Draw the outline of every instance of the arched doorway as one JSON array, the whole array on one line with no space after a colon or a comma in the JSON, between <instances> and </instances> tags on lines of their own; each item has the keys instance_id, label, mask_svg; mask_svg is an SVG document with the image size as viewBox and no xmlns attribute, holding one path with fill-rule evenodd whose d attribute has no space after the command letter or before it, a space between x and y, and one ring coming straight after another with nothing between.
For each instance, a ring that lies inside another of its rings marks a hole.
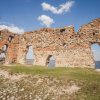
<instances>
[{"instance_id":1,"label":"arched doorway","mask_svg":"<svg viewBox=\"0 0 100 100\"><path fill-rule=\"evenodd\" d=\"M56 60L54 56L53 55L49 55L46 60L46 66L51 67L55 67Z\"/></svg>"},{"instance_id":2,"label":"arched doorway","mask_svg":"<svg viewBox=\"0 0 100 100\"><path fill-rule=\"evenodd\" d=\"M96 43L94 44L92 44L91 48L92 50L95 62L95 65L97 66L95 66L97 70L99 68L100 70L100 46Z\"/></svg>"},{"instance_id":3,"label":"arched doorway","mask_svg":"<svg viewBox=\"0 0 100 100\"><path fill-rule=\"evenodd\" d=\"M34 64L35 59L35 55L33 51L33 47L31 46L27 46L27 51L25 61L25 63L30 65Z\"/></svg>"}]
</instances>

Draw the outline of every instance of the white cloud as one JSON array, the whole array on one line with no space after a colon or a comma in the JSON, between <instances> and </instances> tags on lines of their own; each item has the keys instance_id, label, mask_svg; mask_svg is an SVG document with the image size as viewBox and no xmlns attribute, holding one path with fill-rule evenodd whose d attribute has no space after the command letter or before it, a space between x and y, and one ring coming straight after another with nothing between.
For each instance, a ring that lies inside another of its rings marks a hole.
<instances>
[{"instance_id":1,"label":"white cloud","mask_svg":"<svg viewBox=\"0 0 100 100\"><path fill-rule=\"evenodd\" d=\"M67 12L65 13L69 12L74 3L74 1L68 1L65 3L58 6L60 7L55 7L45 2L44 2L41 4L43 9L43 10L48 11L50 11L55 14L61 14L65 12Z\"/></svg>"},{"instance_id":2,"label":"white cloud","mask_svg":"<svg viewBox=\"0 0 100 100\"><path fill-rule=\"evenodd\" d=\"M45 26L50 27L54 22L54 20L48 16L46 15L42 15L38 17L38 20L41 21L42 26L43 25L47 25Z\"/></svg>"},{"instance_id":3,"label":"white cloud","mask_svg":"<svg viewBox=\"0 0 100 100\"><path fill-rule=\"evenodd\" d=\"M13 25L8 25L10 26L6 25L0 25L0 30L2 30L6 29L11 32L14 33L20 34L24 33L24 29L22 29L18 27Z\"/></svg>"}]
</instances>

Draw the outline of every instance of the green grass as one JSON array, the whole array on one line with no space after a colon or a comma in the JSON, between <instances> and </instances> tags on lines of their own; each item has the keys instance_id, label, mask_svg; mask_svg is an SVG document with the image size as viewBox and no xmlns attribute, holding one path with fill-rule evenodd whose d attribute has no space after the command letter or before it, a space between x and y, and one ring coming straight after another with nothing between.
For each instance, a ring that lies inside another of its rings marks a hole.
<instances>
[{"instance_id":1,"label":"green grass","mask_svg":"<svg viewBox=\"0 0 100 100\"><path fill-rule=\"evenodd\" d=\"M16 73L30 74L37 75L35 74L44 75L48 75L57 77L61 77L61 78L63 77L67 79L81 80L94 81L100 82L100 73L98 73L92 69L88 69L84 68L86 69L78 68L63 68L65 67L59 68L50 68L39 66L32 66L26 67L28 66L17 65L19 66L4 66L0 67L1 68L9 71L11 74Z\"/></svg>"},{"instance_id":2,"label":"green grass","mask_svg":"<svg viewBox=\"0 0 100 100\"><path fill-rule=\"evenodd\" d=\"M77 95L76 97L77 99L75 100L100 100L100 72L96 72L96 71L92 69L80 68L62 68L64 67L60 68L50 68L39 66L29 66L31 67L19 65L17 66L1 66L0 69L8 70L11 74L20 73L35 75L43 75L56 77L62 80L69 81L67 80L72 80L77 82L79 83L80 81L80 86L82 87L80 91L75 95Z\"/></svg>"},{"instance_id":3,"label":"green grass","mask_svg":"<svg viewBox=\"0 0 100 100\"><path fill-rule=\"evenodd\" d=\"M10 73L18 73L31 74L36 75L34 74L47 75L51 75L59 77L63 77L71 79L69 78L74 79L76 79L81 80L79 79L83 80L94 81L92 80L100 81L100 74L99 74L95 71L92 69L88 69L84 68L86 69L78 68L66 68L64 67L60 68L62 67L56 68L50 68L39 66L32 66L26 67L28 66L24 66L18 65L20 66L5 66L7 67L4 66L0 68L10 71Z\"/></svg>"}]
</instances>

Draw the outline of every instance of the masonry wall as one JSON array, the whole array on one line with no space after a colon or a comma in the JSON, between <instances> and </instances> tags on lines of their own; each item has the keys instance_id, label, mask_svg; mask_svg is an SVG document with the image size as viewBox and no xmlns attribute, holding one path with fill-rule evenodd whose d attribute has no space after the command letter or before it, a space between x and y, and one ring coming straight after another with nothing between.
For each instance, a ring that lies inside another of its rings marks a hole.
<instances>
[{"instance_id":1,"label":"masonry wall","mask_svg":"<svg viewBox=\"0 0 100 100\"><path fill-rule=\"evenodd\" d=\"M44 28L39 30L27 32L21 35L17 35L6 30L4 30L0 31L0 37L2 37L2 39L0 39L0 52L4 52L2 50L3 45L7 44L8 46L6 53L5 64L17 63L24 64L25 64L25 61L26 55L28 51L29 46L32 46L35 54L35 58L34 65L38 65L47 66L46 61L47 63L47 58L51 55L55 57L56 61L56 67L84 67L95 68L95 65L92 52L91 47L92 44L96 43L100 44L100 18L95 20L87 24L82 26L77 33L74 31L74 27L72 26L70 26L62 28ZM9 36L13 37L11 41L7 40L9 39Z\"/></svg>"},{"instance_id":2,"label":"masonry wall","mask_svg":"<svg viewBox=\"0 0 100 100\"><path fill-rule=\"evenodd\" d=\"M0 38L1 36L0 41L0 50L1 52L0 53L4 52L6 56L5 59L5 64L11 64L17 62L18 49L19 43L19 35L17 35L8 31L9 30L4 30L0 31ZM3 51L3 46L6 45L7 45L7 50Z\"/></svg>"}]
</instances>

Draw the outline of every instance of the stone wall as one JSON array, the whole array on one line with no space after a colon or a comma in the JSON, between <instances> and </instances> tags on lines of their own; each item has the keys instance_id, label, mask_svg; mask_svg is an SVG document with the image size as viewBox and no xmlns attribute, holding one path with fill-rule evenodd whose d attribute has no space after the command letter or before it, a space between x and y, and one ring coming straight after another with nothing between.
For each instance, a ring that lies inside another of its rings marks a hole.
<instances>
[{"instance_id":1,"label":"stone wall","mask_svg":"<svg viewBox=\"0 0 100 100\"><path fill-rule=\"evenodd\" d=\"M18 35L11 33L6 30L7 31L1 31L1 36L4 38L0 40L0 48L2 51L2 47L5 43L6 44L8 45L7 53L5 61L5 63L10 63L15 62L23 64L25 64L25 61L26 55L28 51L29 46L32 46L35 54L35 65L39 65L46 66L47 58L51 55L53 55L55 57L56 61L56 66L59 67L85 67L94 68L95 66L95 65L92 52L91 49L91 45L95 43L96 43L100 44L100 18L98 19L96 19L89 23L81 27L77 33L74 31L74 27L72 26L70 26L62 28L44 28L39 30L28 32L23 33L25 34L19 35ZM9 36L13 36L13 40L12 41L8 41Z\"/></svg>"},{"instance_id":2,"label":"stone wall","mask_svg":"<svg viewBox=\"0 0 100 100\"><path fill-rule=\"evenodd\" d=\"M8 64L13 63L17 61L18 50L19 44L19 35L17 35L8 31L9 30L4 30L0 31L0 52L1 50L0 54L4 52L6 57L5 58L5 63ZM6 47L6 50L3 50L3 46L6 45L7 49Z\"/></svg>"}]
</instances>

